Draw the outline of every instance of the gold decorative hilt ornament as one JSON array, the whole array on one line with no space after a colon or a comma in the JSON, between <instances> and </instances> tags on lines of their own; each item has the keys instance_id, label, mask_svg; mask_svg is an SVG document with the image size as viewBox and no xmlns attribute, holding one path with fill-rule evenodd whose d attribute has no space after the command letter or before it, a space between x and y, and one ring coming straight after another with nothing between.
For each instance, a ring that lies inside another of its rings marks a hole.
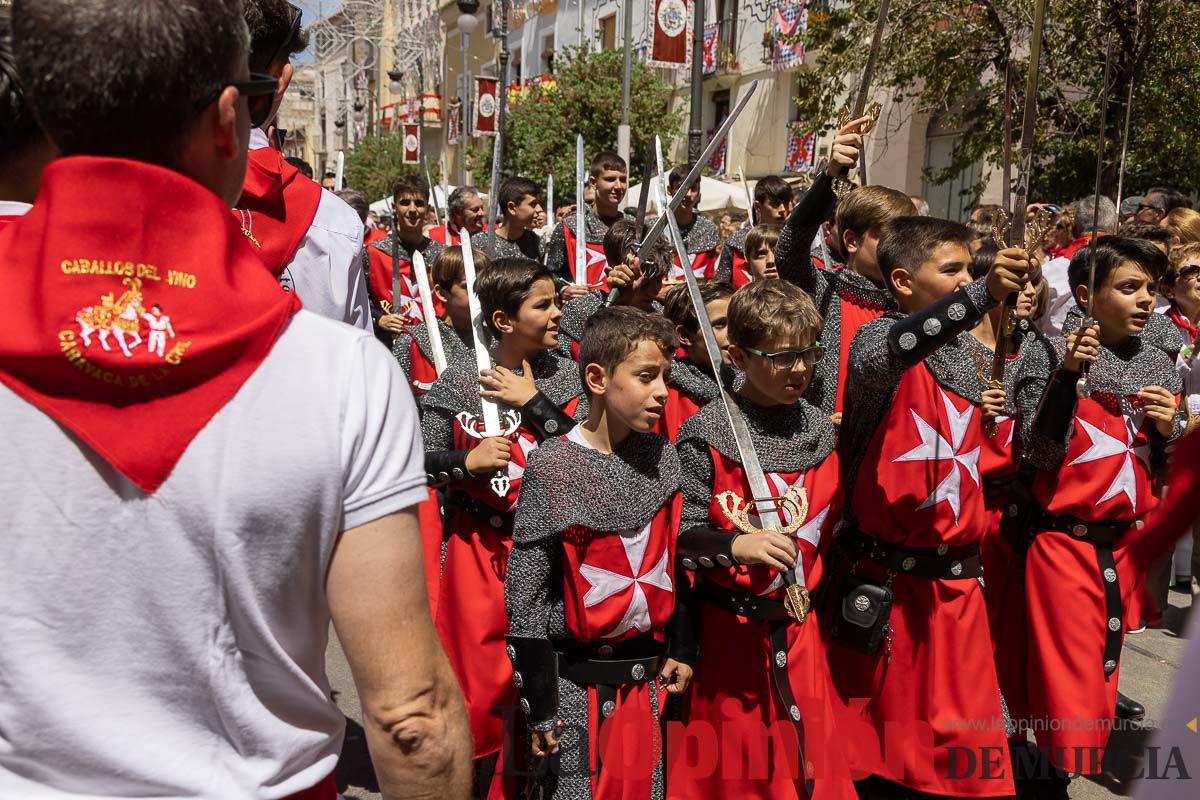
<instances>
[{"instance_id":1,"label":"gold decorative hilt ornament","mask_svg":"<svg viewBox=\"0 0 1200 800\"><path fill-rule=\"evenodd\" d=\"M743 534L752 535L768 531L774 531L791 536L802 527L806 520L808 509L807 493L803 487L791 486L783 496L747 501L732 490L724 492L715 497L725 517ZM811 605L810 595L806 587L799 584L787 584L785 591L784 605L788 614L799 623L804 623ZM778 512L788 511L789 521L777 527L761 528L754 526L749 519L751 509L768 504L773 505ZM797 544L797 559L801 558Z\"/></svg>"},{"instance_id":2,"label":"gold decorative hilt ornament","mask_svg":"<svg viewBox=\"0 0 1200 800\"><path fill-rule=\"evenodd\" d=\"M881 112L881 105L877 102L871 102L862 115L868 118L859 128L859 134L864 138L874 127ZM855 187L849 180L839 176L833 180L831 189L839 201ZM843 106L838 114L835 126L838 131L846 126L851 120L851 109L847 106Z\"/></svg>"}]
</instances>

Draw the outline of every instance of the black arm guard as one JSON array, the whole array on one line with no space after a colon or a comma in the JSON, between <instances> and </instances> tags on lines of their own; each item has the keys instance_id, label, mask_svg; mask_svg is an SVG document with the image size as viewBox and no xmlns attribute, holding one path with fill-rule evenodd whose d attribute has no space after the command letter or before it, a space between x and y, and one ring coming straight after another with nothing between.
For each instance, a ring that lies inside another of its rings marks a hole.
<instances>
[{"instance_id":1,"label":"black arm guard","mask_svg":"<svg viewBox=\"0 0 1200 800\"><path fill-rule=\"evenodd\" d=\"M700 618L699 600L696 596L692 581L696 579L676 567L676 601L674 610L666 625L667 657L693 667L698 662L699 652L699 641L698 630Z\"/></svg>"},{"instance_id":2,"label":"black arm guard","mask_svg":"<svg viewBox=\"0 0 1200 800\"><path fill-rule=\"evenodd\" d=\"M696 526L679 534L676 545L677 558L686 569L693 570L700 568L726 567L736 563L732 553L734 534L708 526Z\"/></svg>"},{"instance_id":3,"label":"black arm guard","mask_svg":"<svg viewBox=\"0 0 1200 800\"><path fill-rule=\"evenodd\" d=\"M1033 423L1033 431L1051 441L1061 443L1066 441L1078 403L1076 385L1079 375L1061 368L1053 372L1042 393Z\"/></svg>"},{"instance_id":4,"label":"black arm guard","mask_svg":"<svg viewBox=\"0 0 1200 800\"><path fill-rule=\"evenodd\" d=\"M460 481L469 476L466 464L467 450L442 450L440 451L426 451L425 456L425 464L427 484L433 487L439 487Z\"/></svg>"},{"instance_id":5,"label":"black arm guard","mask_svg":"<svg viewBox=\"0 0 1200 800\"><path fill-rule=\"evenodd\" d=\"M786 227L791 230L794 258L803 262L803 268L785 270L782 264L779 273L812 295L815 291L809 248L821 225L829 216L836 202L836 197L832 190L832 180L823 170L810 187L802 196L786 222Z\"/></svg>"},{"instance_id":6,"label":"black arm guard","mask_svg":"<svg viewBox=\"0 0 1200 800\"><path fill-rule=\"evenodd\" d=\"M513 666L513 679L520 696L520 703L530 730L549 731L556 724L559 701L557 656L549 639L536 637L506 636L507 654Z\"/></svg>"},{"instance_id":7,"label":"black arm guard","mask_svg":"<svg viewBox=\"0 0 1200 800\"><path fill-rule=\"evenodd\" d=\"M888 342L891 353L906 369L920 362L962 332L973 328L995 301L980 284L972 284L934 303L920 311L898 320L892 325L888 333ZM974 290L974 294L985 293L987 298L983 308L977 306L971 290L976 286L981 287Z\"/></svg>"},{"instance_id":8,"label":"black arm guard","mask_svg":"<svg viewBox=\"0 0 1200 800\"><path fill-rule=\"evenodd\" d=\"M539 391L534 397L521 407L522 416L525 424L532 428L539 443L549 438L562 435L568 432L576 423L574 419L559 408L543 394Z\"/></svg>"}]
</instances>

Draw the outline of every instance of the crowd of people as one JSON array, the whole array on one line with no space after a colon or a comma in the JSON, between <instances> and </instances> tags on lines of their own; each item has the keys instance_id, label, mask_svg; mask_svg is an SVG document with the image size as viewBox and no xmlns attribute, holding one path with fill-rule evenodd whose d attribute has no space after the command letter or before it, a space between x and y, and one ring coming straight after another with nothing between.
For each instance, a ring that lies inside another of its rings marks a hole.
<instances>
[{"instance_id":1,"label":"crowd of people","mask_svg":"<svg viewBox=\"0 0 1200 800\"><path fill-rule=\"evenodd\" d=\"M922 198L852 180L870 118L848 121L802 190L777 175L757 180L748 220L706 218L684 163L662 178L674 220L654 242L628 194L628 164L609 150L591 159L584 197L545 208L538 182L508 175L489 194L457 187L439 225L423 178L395 178L388 221L373 217L364 193L314 182L312 167L273 148L268 134L307 38L300 11L283 0L18 0L0 7L0 254L8 335L0 350L0 475L8 534L1 538L0 797L333 798L345 717L332 700L324 663L331 624L352 671L383 797L784 798L1067 797L1072 776L1099 774L1115 719L1139 719L1146 709L1118 691L1124 636L1162 625L1171 581L1200 579L1187 487L1194 484L1200 383L1191 367L1200 334L1200 216L1183 193L1157 185L1119 203L1098 197L1023 207L1024 241L1010 241L1008 210L980 204L963 223L932 217Z\"/></svg>"}]
</instances>

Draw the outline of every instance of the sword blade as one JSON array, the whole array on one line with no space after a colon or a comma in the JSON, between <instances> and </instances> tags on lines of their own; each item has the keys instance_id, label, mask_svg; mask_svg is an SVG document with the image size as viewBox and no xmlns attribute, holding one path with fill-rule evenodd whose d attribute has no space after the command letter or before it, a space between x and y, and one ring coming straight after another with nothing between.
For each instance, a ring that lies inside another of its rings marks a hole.
<instances>
[{"instance_id":1,"label":"sword blade","mask_svg":"<svg viewBox=\"0 0 1200 800\"><path fill-rule=\"evenodd\" d=\"M495 259L496 255L495 247L496 237L496 230L498 222L500 209L499 187L501 170L502 150L502 134L498 131L494 141L493 160L489 204L489 227L487 241L489 258ZM464 237L463 242L469 242L469 237Z\"/></svg>"},{"instance_id":2,"label":"sword blade","mask_svg":"<svg viewBox=\"0 0 1200 800\"><path fill-rule=\"evenodd\" d=\"M427 267L422 254L418 251L414 251L413 258L413 265L425 324L428 334L436 373L440 376L447 366L443 342L434 307Z\"/></svg>"},{"instance_id":3,"label":"sword blade","mask_svg":"<svg viewBox=\"0 0 1200 800\"><path fill-rule=\"evenodd\" d=\"M422 161L423 169L429 190L431 204L435 212L435 220L437 225L441 225L443 218L437 196L437 188L435 183L433 182L431 169L426 158L422 155Z\"/></svg>"},{"instance_id":4,"label":"sword blade","mask_svg":"<svg viewBox=\"0 0 1200 800\"><path fill-rule=\"evenodd\" d=\"M1030 46L1029 64L1026 82L1021 131L1019 176L1016 191L1016 207L1005 211L1011 211L1010 242L1019 245L1024 243L1025 220L1031 181L1033 150L1033 141L1036 125L1039 72L1046 0L1036 0Z\"/></svg>"},{"instance_id":5,"label":"sword blade","mask_svg":"<svg viewBox=\"0 0 1200 800\"><path fill-rule=\"evenodd\" d=\"M703 170L742 112L755 92L759 83L758 78L749 84L741 99L724 122L716 132L699 158L683 181L668 205L664 208L660 200L660 210L664 210L639 244L639 251L652 246L663 232L667 223L667 217L671 216L681 203L687 191L700 177Z\"/></svg>"},{"instance_id":6,"label":"sword blade","mask_svg":"<svg viewBox=\"0 0 1200 800\"><path fill-rule=\"evenodd\" d=\"M586 207L584 201L585 180L584 175L584 143L582 134L577 134L576 143L576 181L575 270L575 284L580 285L586 285L587 281L586 270Z\"/></svg>"},{"instance_id":7,"label":"sword blade","mask_svg":"<svg viewBox=\"0 0 1200 800\"><path fill-rule=\"evenodd\" d=\"M461 249L471 322L476 367L480 372L492 368L488 347L488 336L483 323L481 304L475 291L476 273L473 252L469 239L464 239ZM485 437L501 436L501 430L498 407L495 402L485 398L481 398L484 433Z\"/></svg>"},{"instance_id":8,"label":"sword blade","mask_svg":"<svg viewBox=\"0 0 1200 800\"><path fill-rule=\"evenodd\" d=\"M642 173L642 184L640 189L635 220L634 240L640 242L643 235L651 181L653 176L654 164L654 150L648 146Z\"/></svg>"},{"instance_id":9,"label":"sword blade","mask_svg":"<svg viewBox=\"0 0 1200 800\"><path fill-rule=\"evenodd\" d=\"M748 215L751 226L755 225L755 219L753 203L753 199L748 187L744 172L744 168L739 167L739 179L747 204Z\"/></svg>"},{"instance_id":10,"label":"sword blade","mask_svg":"<svg viewBox=\"0 0 1200 800\"><path fill-rule=\"evenodd\" d=\"M873 74L881 44L886 23L890 0L881 0L880 7L867 58L853 108L851 119L856 119L862 116L868 102Z\"/></svg>"},{"instance_id":11,"label":"sword blade","mask_svg":"<svg viewBox=\"0 0 1200 800\"><path fill-rule=\"evenodd\" d=\"M554 211L554 183L553 174L549 174L547 178L546 191L546 204L545 211L547 220L546 229L551 231L555 225L550 218Z\"/></svg>"}]
</instances>

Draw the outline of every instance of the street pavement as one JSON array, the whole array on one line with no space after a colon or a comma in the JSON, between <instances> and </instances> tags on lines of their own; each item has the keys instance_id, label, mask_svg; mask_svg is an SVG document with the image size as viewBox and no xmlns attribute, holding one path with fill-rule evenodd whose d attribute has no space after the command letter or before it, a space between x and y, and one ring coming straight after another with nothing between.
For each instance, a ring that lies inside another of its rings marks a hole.
<instances>
[{"instance_id":1,"label":"street pavement","mask_svg":"<svg viewBox=\"0 0 1200 800\"><path fill-rule=\"evenodd\" d=\"M1190 594L1172 589L1164 618L1165 627L1126 637L1122 654L1120 690L1147 707L1147 718L1144 724L1134 724L1113 732L1104 761L1106 772L1099 776L1075 779L1070 786L1070 796L1079 800L1099 800L1130 795L1137 775L1152 767L1145 751L1157 719L1161 718L1173 683L1179 675L1180 663L1185 643L1179 636L1185 625L1192 598ZM346 740L336 774L339 789L347 800L380 800L361 724L359 701L346 661L333 631L326 659L328 672L338 705L348 717ZM1200 780L1200 764L1187 766L1194 779ZM1167 756L1163 754L1154 762L1161 773ZM1200 798L1199 782L1194 796Z\"/></svg>"}]
</instances>

